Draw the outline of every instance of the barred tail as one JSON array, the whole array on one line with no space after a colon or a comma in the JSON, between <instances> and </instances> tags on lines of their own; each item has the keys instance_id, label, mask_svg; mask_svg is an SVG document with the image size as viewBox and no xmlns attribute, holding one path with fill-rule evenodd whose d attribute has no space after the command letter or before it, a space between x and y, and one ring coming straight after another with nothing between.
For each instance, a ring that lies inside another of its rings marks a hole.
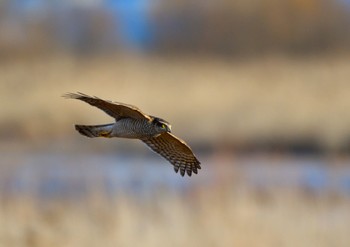
<instances>
[{"instance_id":1,"label":"barred tail","mask_svg":"<svg viewBox=\"0 0 350 247\"><path fill-rule=\"evenodd\" d=\"M97 125L92 126L82 125L75 125L75 129L81 134L88 137L111 137L110 135L112 131L114 123L111 124Z\"/></svg>"}]
</instances>

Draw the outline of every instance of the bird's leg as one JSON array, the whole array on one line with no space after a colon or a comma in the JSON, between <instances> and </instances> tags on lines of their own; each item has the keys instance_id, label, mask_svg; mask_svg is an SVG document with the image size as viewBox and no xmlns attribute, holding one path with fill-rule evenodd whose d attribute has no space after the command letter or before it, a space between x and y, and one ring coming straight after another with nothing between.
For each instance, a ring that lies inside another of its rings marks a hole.
<instances>
[{"instance_id":1,"label":"bird's leg","mask_svg":"<svg viewBox=\"0 0 350 247\"><path fill-rule=\"evenodd\" d=\"M101 131L99 134L100 137L111 138L110 133L112 132L108 131Z\"/></svg>"}]
</instances>

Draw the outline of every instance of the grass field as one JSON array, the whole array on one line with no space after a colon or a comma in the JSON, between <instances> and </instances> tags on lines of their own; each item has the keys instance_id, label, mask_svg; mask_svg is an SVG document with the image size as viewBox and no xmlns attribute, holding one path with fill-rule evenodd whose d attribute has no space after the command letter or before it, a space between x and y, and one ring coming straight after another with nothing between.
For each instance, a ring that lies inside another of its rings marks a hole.
<instances>
[{"instance_id":1,"label":"grass field","mask_svg":"<svg viewBox=\"0 0 350 247\"><path fill-rule=\"evenodd\" d=\"M9 198L1 200L0 213L1 222L0 227L0 246L26 246L30 247L59 246L165 246L266 246L270 247L293 246L330 246L345 247L350 245L349 227L350 217L350 200L342 198L322 197L308 197L289 192L278 193L256 194L245 191L215 190L211 188L193 192L182 196L165 191L157 193L145 200L131 197L125 195L117 198L108 200L98 193L82 200L78 201L55 200L44 203L39 203L32 198Z\"/></svg>"},{"instance_id":2,"label":"grass field","mask_svg":"<svg viewBox=\"0 0 350 247\"><path fill-rule=\"evenodd\" d=\"M214 143L231 142L242 144L276 139L286 141L310 140L327 149L346 148L349 142L350 124L350 83L349 56L299 57L290 58L277 56L248 60L234 60L178 58L132 57L115 56L98 58L91 57L79 58L61 55L41 59L37 58L32 61L24 60L4 62L0 65L0 102L2 106L0 110L0 138L22 137L32 140L66 136L71 135L71 125L76 122L101 123L111 120L105 114L79 102L65 100L61 97L62 93L79 91L104 98L136 105L146 112L163 117L172 123L174 132L195 142L210 142Z\"/></svg>"}]
</instances>

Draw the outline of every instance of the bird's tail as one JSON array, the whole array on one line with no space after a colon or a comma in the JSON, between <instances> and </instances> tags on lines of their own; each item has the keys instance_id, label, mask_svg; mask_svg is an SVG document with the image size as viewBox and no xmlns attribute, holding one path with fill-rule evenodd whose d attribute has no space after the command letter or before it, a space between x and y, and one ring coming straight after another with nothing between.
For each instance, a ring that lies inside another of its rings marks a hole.
<instances>
[{"instance_id":1,"label":"bird's tail","mask_svg":"<svg viewBox=\"0 0 350 247\"><path fill-rule=\"evenodd\" d=\"M75 125L75 129L81 134L88 137L107 137L107 138L111 137L110 133L111 134L113 127L114 124L112 123L113 124L95 125L91 126L85 125Z\"/></svg>"}]
</instances>

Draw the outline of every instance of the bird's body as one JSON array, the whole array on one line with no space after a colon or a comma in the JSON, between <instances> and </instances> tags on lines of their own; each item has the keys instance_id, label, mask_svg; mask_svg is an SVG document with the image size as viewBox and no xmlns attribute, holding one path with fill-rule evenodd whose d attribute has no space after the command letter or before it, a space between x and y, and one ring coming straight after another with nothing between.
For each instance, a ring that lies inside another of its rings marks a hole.
<instances>
[{"instance_id":1,"label":"bird's body","mask_svg":"<svg viewBox=\"0 0 350 247\"><path fill-rule=\"evenodd\" d=\"M125 138L134 139L143 139L152 137L156 136L160 134L151 121L145 120L138 120L130 118L123 118L118 120L114 123L102 125L87 126L85 125L76 125L76 128L80 133L89 137L97 137L101 136L110 138L113 137Z\"/></svg>"},{"instance_id":2,"label":"bird's body","mask_svg":"<svg viewBox=\"0 0 350 247\"><path fill-rule=\"evenodd\" d=\"M160 118L144 114L136 107L120 103L114 103L100 99L96 97L91 97L82 93L74 94L71 93L64 95L64 97L78 99L97 107L104 111L109 115L115 118L115 123L99 125L75 125L76 130L83 135L90 137L105 137L109 138L114 137L134 139L140 139L153 150L168 160L173 165L176 172L180 170L180 174L184 176L185 172L191 177L192 172L197 173L198 169L200 169L200 163L194 155L192 151L185 142L171 134L171 125L166 121Z\"/></svg>"},{"instance_id":3,"label":"bird's body","mask_svg":"<svg viewBox=\"0 0 350 247\"><path fill-rule=\"evenodd\" d=\"M113 129L111 135L113 137L129 138L136 139L141 139L147 137L152 137L155 135L159 134L149 120L137 120L130 118L124 118L119 120L114 124Z\"/></svg>"}]
</instances>

